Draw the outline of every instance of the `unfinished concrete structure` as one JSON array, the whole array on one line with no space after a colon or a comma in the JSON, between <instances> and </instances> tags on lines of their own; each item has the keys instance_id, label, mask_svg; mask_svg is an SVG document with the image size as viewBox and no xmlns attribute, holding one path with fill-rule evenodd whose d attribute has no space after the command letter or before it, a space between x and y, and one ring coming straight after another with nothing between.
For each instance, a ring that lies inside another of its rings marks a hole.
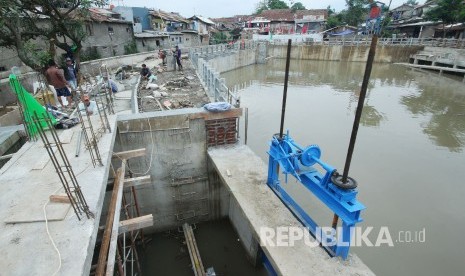
<instances>
[{"instance_id":1,"label":"unfinished concrete structure","mask_svg":"<svg viewBox=\"0 0 465 276\"><path fill-rule=\"evenodd\" d=\"M112 275L117 270L121 274L122 261L117 242L134 238L126 236L142 228L147 232L157 232L203 221L228 218L236 231L251 263L260 266L264 255L278 275L332 274L341 275L374 275L355 255L346 262L330 257L323 249L308 247L302 241L289 248L260 246L259 227L297 226L301 224L266 185L266 165L246 146L241 146L238 137L239 131L237 122L243 111L239 107L220 113L212 113L201 109L191 108L158 112L138 113L127 110L108 117L112 132L101 133L98 143L103 166L91 166L92 160L86 150L78 157L73 157L78 139L79 127L66 130L60 134L60 139L72 165L90 208L96 218L78 220L66 203L53 202L61 192L59 181L40 141L26 143L0 171L1 192L0 197L0 245L2 256L0 263L7 275L52 275L55 271L59 275L87 275L96 269L98 275ZM123 199L128 193L138 198L138 221L128 220ZM249 52L239 50L228 55L227 59L262 51L256 48ZM99 125L99 119L95 115L93 125ZM131 102L136 102L134 91Z\"/></svg>"}]
</instances>

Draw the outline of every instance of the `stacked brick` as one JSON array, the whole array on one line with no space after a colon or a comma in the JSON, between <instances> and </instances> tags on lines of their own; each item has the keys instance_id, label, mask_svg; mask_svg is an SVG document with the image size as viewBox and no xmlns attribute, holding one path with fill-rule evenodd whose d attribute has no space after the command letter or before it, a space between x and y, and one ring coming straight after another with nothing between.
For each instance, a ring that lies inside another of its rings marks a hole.
<instances>
[{"instance_id":1,"label":"stacked brick","mask_svg":"<svg viewBox=\"0 0 465 276\"><path fill-rule=\"evenodd\" d=\"M208 147L230 144L234 144L238 141L237 132L237 122L238 118L227 118L223 119L209 120L205 121L207 133L207 141Z\"/></svg>"}]
</instances>

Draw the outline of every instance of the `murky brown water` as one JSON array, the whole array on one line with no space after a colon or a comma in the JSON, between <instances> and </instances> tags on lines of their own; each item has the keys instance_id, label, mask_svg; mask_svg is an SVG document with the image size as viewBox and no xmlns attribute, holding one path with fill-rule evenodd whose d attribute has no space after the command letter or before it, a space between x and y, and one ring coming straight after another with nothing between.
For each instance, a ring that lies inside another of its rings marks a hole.
<instances>
[{"instance_id":1,"label":"murky brown water","mask_svg":"<svg viewBox=\"0 0 465 276\"><path fill-rule=\"evenodd\" d=\"M373 70L350 173L359 183L359 198L368 208L363 214L363 227L374 226L370 239L375 242L381 226L388 226L394 243L394 247L363 247L351 249L378 275L465 275L465 156L465 84L453 79L440 77L436 74L413 71L399 66L386 64L375 64ZM292 60L289 85L285 127L297 142L303 145L318 144L322 150L322 159L342 171L365 64L355 63ZM249 107L248 145L266 161L269 138L279 130L285 60L271 60L265 65L255 65L223 74L230 86L243 84L241 95L242 107ZM287 187L306 209L316 212L317 222L330 226L332 215L293 181ZM401 243L406 237L403 231L409 231L414 235L423 228L426 234L424 243Z\"/></svg>"}]
</instances>

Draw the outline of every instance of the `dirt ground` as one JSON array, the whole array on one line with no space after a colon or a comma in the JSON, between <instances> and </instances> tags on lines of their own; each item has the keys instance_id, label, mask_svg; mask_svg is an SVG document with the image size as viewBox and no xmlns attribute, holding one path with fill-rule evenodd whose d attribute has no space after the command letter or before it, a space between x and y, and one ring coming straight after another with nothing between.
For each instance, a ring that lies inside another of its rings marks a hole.
<instances>
[{"instance_id":1,"label":"dirt ground","mask_svg":"<svg viewBox=\"0 0 465 276\"><path fill-rule=\"evenodd\" d=\"M210 102L200 81L190 61L185 59L183 62L183 70L167 72L165 67L161 66L150 68L153 74L157 77L157 81L151 82L158 86L158 88L147 88L148 80L141 79L138 90L139 112L145 112L194 107L200 107Z\"/></svg>"}]
</instances>

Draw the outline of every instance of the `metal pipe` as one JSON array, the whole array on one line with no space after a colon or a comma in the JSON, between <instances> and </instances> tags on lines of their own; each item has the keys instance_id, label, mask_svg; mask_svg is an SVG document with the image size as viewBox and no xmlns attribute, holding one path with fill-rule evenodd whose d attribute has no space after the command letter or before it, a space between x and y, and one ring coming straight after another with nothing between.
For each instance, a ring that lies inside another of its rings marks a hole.
<instances>
[{"instance_id":1,"label":"metal pipe","mask_svg":"<svg viewBox=\"0 0 465 276\"><path fill-rule=\"evenodd\" d=\"M283 134L284 123L286 104L287 96L288 80L289 74L290 56L292 40L290 38L288 41L287 53L286 62L285 77L284 84L284 88L282 104L281 122L280 127L280 134L279 136L281 140L283 136Z\"/></svg>"},{"instance_id":2,"label":"metal pipe","mask_svg":"<svg viewBox=\"0 0 465 276\"><path fill-rule=\"evenodd\" d=\"M79 133L78 140L77 138L76 152L75 157L78 157L80 153L81 143L82 145L82 141L83 131L85 130L81 130Z\"/></svg>"},{"instance_id":3,"label":"metal pipe","mask_svg":"<svg viewBox=\"0 0 465 276\"><path fill-rule=\"evenodd\" d=\"M362 113L367 90L370 77L375 54L376 52L376 48L378 37L376 34L372 38L372 40L368 56L365 72L362 84L357 107L350 140L346 159L344 169L342 181L346 184L350 166L355 144L359 126L360 120Z\"/></svg>"},{"instance_id":4,"label":"metal pipe","mask_svg":"<svg viewBox=\"0 0 465 276\"><path fill-rule=\"evenodd\" d=\"M248 108L245 108L245 127L244 140L244 144L247 145L247 139L248 135L247 137L248 131Z\"/></svg>"}]
</instances>

